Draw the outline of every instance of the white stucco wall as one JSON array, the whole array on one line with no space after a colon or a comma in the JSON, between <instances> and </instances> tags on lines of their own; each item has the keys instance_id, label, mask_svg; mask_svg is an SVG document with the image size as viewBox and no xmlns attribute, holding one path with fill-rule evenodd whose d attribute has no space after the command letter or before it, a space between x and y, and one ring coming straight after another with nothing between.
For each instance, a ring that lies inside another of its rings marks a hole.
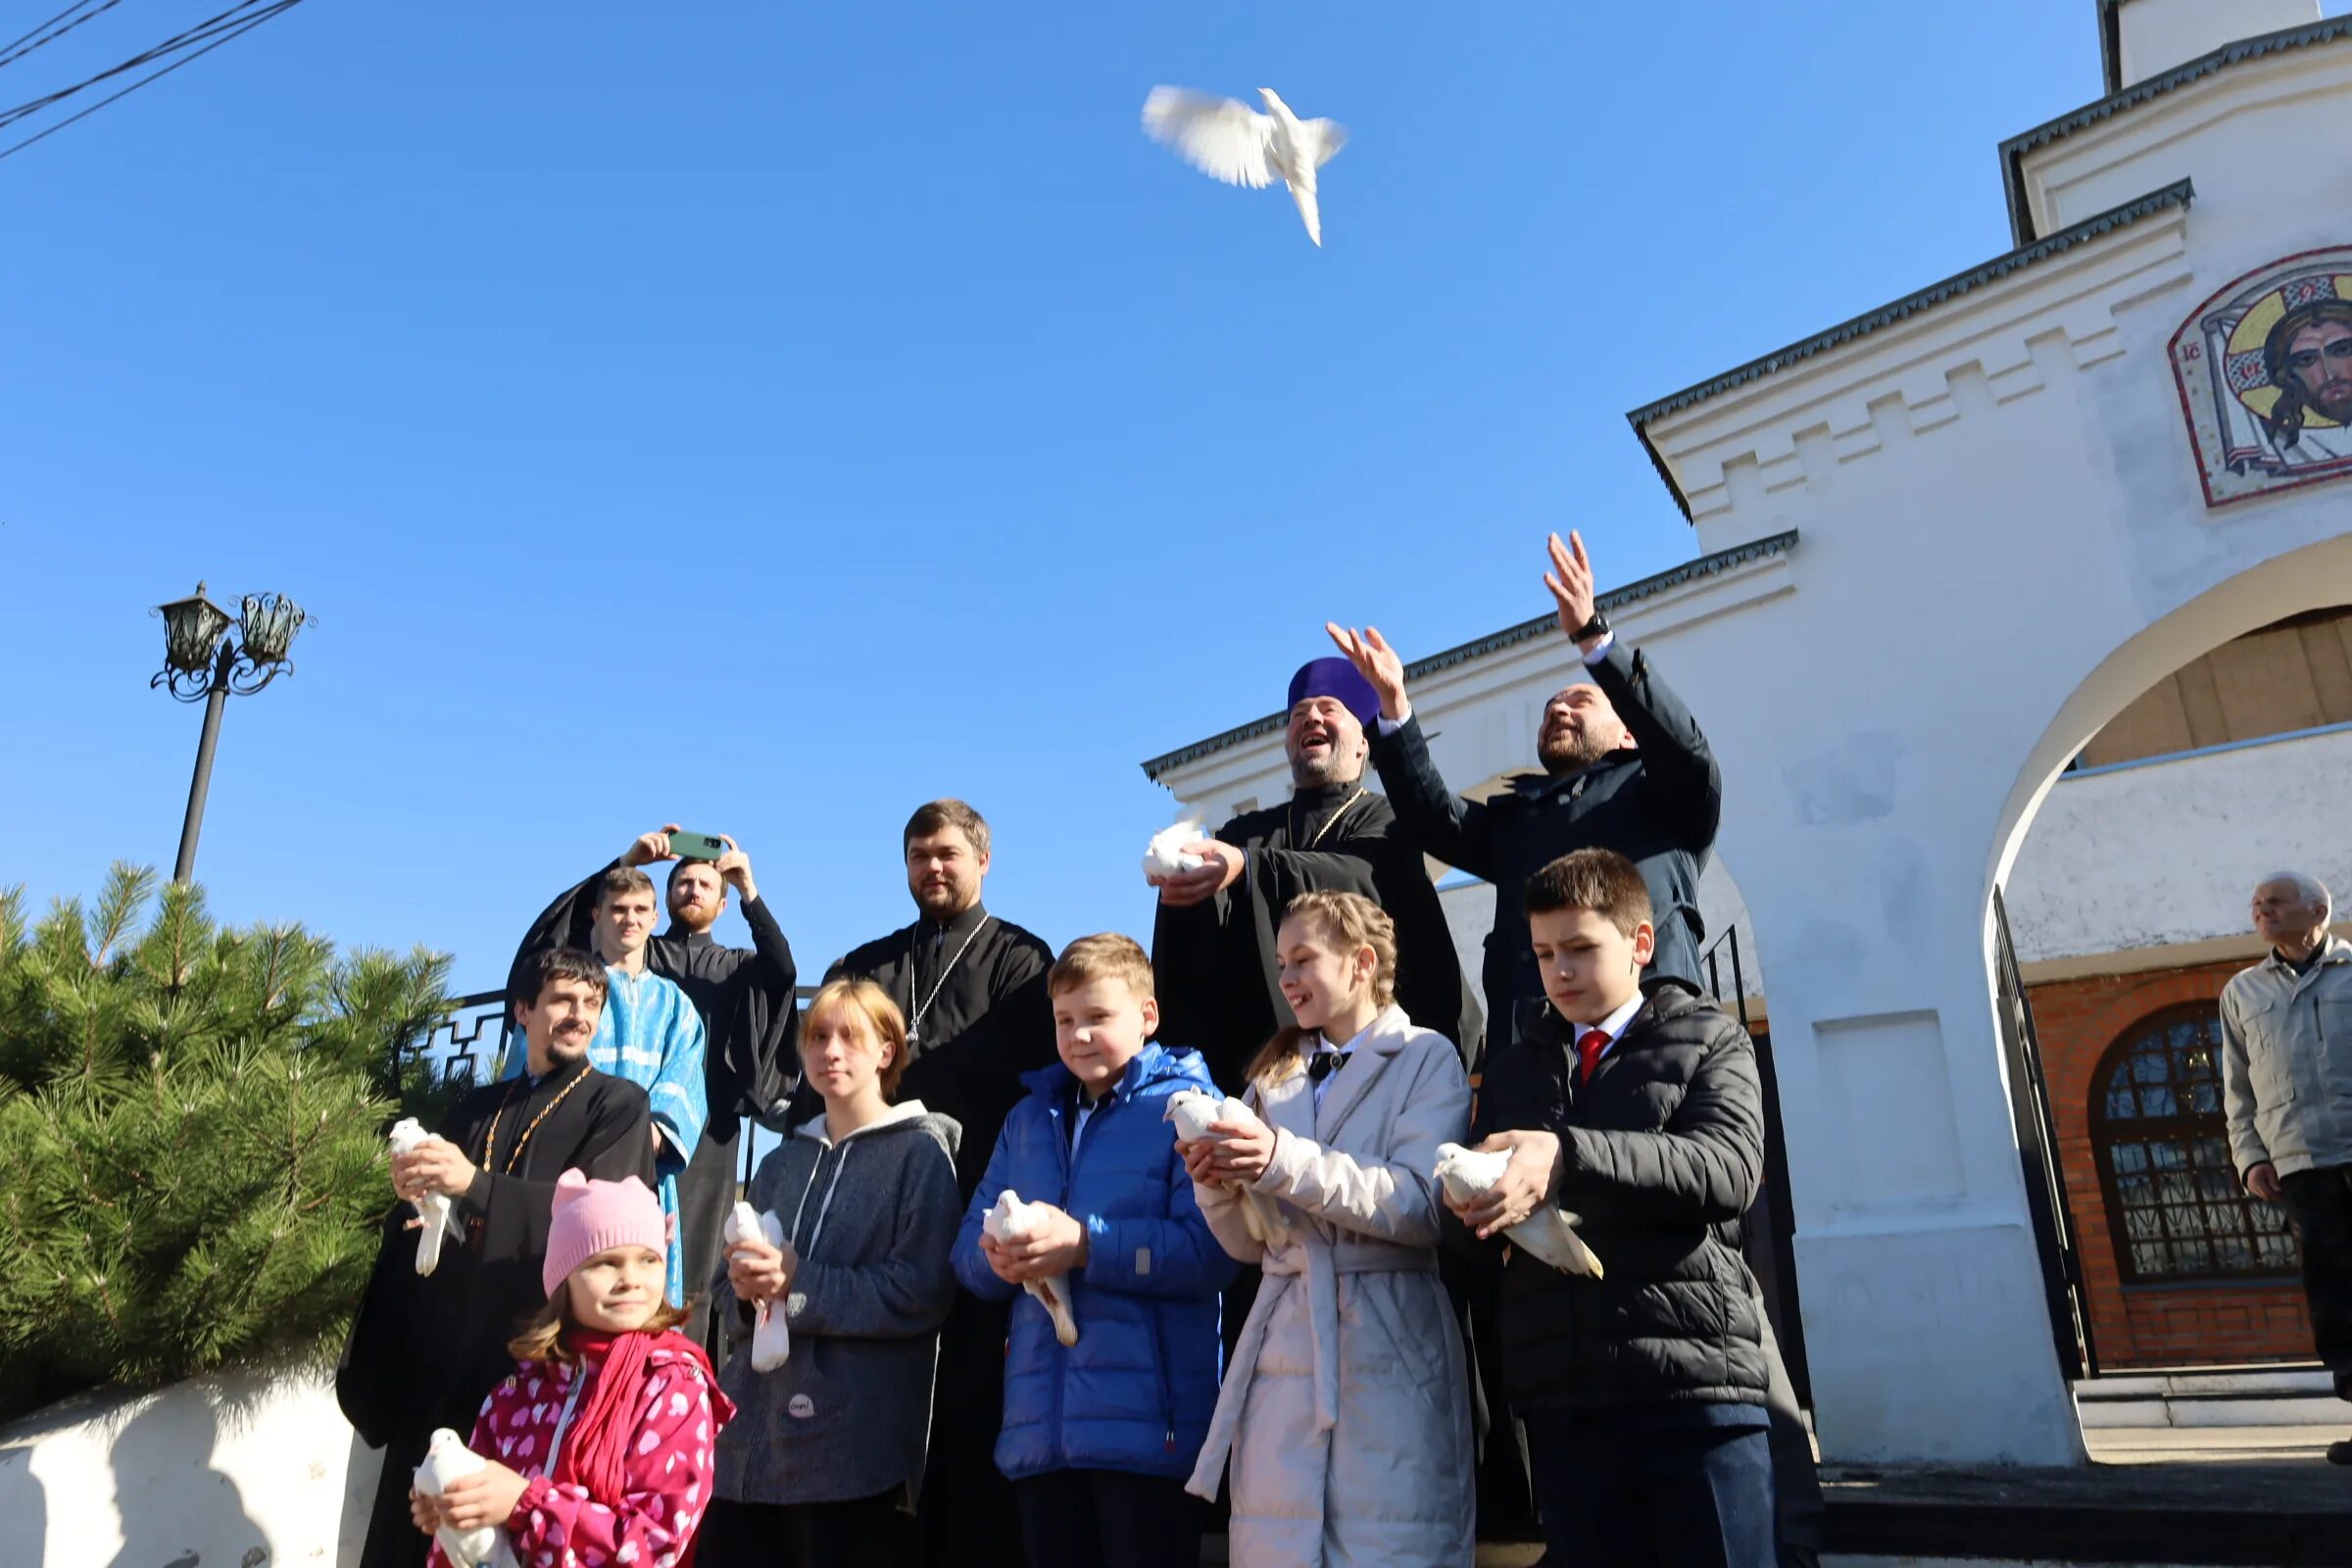
<instances>
[{"instance_id":1,"label":"white stucco wall","mask_svg":"<svg viewBox=\"0 0 2352 1568\"><path fill-rule=\"evenodd\" d=\"M359 1445L336 1405L328 1373L316 1367L201 1378L147 1396L95 1396L69 1400L0 1431L0 1568L331 1568L345 1540L356 1555L380 1467L379 1453Z\"/></svg>"},{"instance_id":2,"label":"white stucco wall","mask_svg":"<svg viewBox=\"0 0 2352 1568\"><path fill-rule=\"evenodd\" d=\"M2337 891L2338 907L2352 907L2352 835L2343 830L2345 793L2352 780L2352 729L2339 729L2063 777L2051 790L2028 831L2004 891L2021 963L2173 947L2247 936L2247 899L2255 879L2280 868L2308 870Z\"/></svg>"}]
</instances>

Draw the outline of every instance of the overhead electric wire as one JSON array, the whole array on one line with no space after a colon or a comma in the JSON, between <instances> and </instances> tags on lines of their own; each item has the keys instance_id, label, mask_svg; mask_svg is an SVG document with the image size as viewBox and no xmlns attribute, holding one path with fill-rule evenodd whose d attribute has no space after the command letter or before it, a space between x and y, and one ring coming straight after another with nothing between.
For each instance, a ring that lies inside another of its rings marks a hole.
<instances>
[{"instance_id":1,"label":"overhead electric wire","mask_svg":"<svg viewBox=\"0 0 2352 1568\"><path fill-rule=\"evenodd\" d=\"M4 46L0 46L0 53L7 53L15 50L21 45L91 4L93 0L75 0L74 4L71 5L64 11L40 24L24 35Z\"/></svg>"},{"instance_id":2,"label":"overhead electric wire","mask_svg":"<svg viewBox=\"0 0 2352 1568\"><path fill-rule=\"evenodd\" d=\"M300 4L302 0L240 0L239 4L114 67L73 85L0 113L0 127L12 124L100 83L183 49L185 55L34 134L0 151L0 160L10 157L223 45Z\"/></svg>"}]
</instances>

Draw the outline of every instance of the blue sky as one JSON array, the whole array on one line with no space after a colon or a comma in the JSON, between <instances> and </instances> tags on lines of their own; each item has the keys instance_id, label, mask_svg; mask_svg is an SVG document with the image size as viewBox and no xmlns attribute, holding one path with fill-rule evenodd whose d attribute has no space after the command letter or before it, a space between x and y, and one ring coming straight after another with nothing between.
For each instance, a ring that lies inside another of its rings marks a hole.
<instances>
[{"instance_id":1,"label":"blue sky","mask_svg":"<svg viewBox=\"0 0 2352 1568\"><path fill-rule=\"evenodd\" d=\"M226 918L302 920L344 943L451 951L461 990L499 984L514 936L550 894L665 818L739 837L808 970L909 917L896 833L915 803L961 794L996 825L991 906L1052 940L1151 922L1137 858L1170 807L1137 762L1272 709L1328 616L1374 621L1418 656L1540 612L1543 533L1581 525L1607 585L1689 560L1694 543L1624 421L1623 411L2007 249L1995 143L2099 93L2091 3L1888 4L925 6L314 1L0 167L7 284L0 292L0 657L8 669L0 878L47 899L90 890L116 858L171 867L199 714L146 689L162 641L146 609L208 578L216 599L277 588L316 611L291 678L228 708L197 871ZM1262 83L1353 135L1324 177L1325 250L1309 247L1286 197L1215 186L1138 133L1140 103L1157 81L1245 95ZM137 0L0 74L0 101L27 99L219 8ZM8 37L55 8L0 12Z\"/></svg>"}]
</instances>

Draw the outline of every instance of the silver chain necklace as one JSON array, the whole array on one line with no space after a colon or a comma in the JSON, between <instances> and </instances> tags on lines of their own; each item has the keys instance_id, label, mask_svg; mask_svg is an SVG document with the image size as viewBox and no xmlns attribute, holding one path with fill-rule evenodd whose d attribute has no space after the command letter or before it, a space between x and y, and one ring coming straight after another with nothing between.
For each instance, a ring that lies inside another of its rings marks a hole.
<instances>
[{"instance_id":1,"label":"silver chain necklace","mask_svg":"<svg viewBox=\"0 0 2352 1568\"><path fill-rule=\"evenodd\" d=\"M930 992L918 1004L915 1001L915 968L911 947L908 979L909 1012L906 1040L909 1052L919 1044L921 1021L927 1016L946 983L972 943L993 919L993 915L984 914L983 918L965 938L945 966ZM916 930L919 937L919 921Z\"/></svg>"}]
</instances>

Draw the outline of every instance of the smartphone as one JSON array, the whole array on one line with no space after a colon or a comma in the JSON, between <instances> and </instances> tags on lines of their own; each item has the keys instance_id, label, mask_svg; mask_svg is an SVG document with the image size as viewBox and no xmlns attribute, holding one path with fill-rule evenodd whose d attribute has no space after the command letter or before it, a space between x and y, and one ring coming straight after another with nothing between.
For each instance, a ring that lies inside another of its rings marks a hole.
<instances>
[{"instance_id":1,"label":"smartphone","mask_svg":"<svg viewBox=\"0 0 2352 1568\"><path fill-rule=\"evenodd\" d=\"M673 832L667 836L672 855L682 858L703 859L715 859L726 853L727 846L721 838L708 834L688 832Z\"/></svg>"}]
</instances>

